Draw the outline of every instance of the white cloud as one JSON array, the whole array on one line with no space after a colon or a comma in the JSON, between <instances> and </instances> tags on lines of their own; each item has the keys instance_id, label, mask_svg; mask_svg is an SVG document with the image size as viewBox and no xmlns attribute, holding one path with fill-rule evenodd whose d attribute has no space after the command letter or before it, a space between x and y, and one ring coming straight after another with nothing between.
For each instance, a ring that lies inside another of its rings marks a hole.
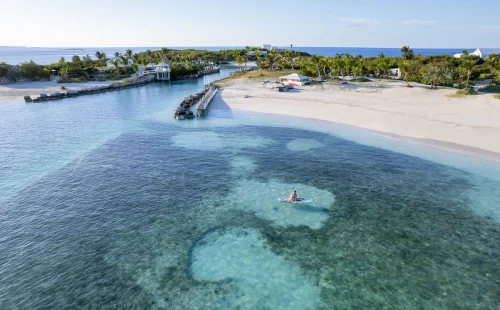
<instances>
[{"instance_id":1,"label":"white cloud","mask_svg":"<svg viewBox=\"0 0 500 310\"><path fill-rule=\"evenodd\" d=\"M380 24L380 22L373 20L362 18L340 18L339 20L350 24L353 26L357 26L370 25Z\"/></svg>"},{"instance_id":2,"label":"white cloud","mask_svg":"<svg viewBox=\"0 0 500 310\"><path fill-rule=\"evenodd\" d=\"M404 20L400 23L407 25L433 25L438 23L436 21L426 20L414 19L412 20Z\"/></svg>"}]
</instances>

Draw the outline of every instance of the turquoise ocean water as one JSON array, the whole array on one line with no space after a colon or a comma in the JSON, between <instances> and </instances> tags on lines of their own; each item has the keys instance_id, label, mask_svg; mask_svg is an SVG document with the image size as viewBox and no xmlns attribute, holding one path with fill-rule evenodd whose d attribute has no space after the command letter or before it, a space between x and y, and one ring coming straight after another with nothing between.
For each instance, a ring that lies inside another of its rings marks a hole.
<instances>
[{"instance_id":1,"label":"turquoise ocean water","mask_svg":"<svg viewBox=\"0 0 500 310\"><path fill-rule=\"evenodd\" d=\"M40 103L9 102L0 104L0 309L377 309L496 309L500 303L500 193L500 166L496 162L383 137L351 127L304 119L212 109L207 118L178 122L171 115L182 98L201 89L208 80L220 78L216 74L203 80L153 84L140 88ZM308 206L293 206L276 201L293 190L315 201Z\"/></svg>"}]
</instances>

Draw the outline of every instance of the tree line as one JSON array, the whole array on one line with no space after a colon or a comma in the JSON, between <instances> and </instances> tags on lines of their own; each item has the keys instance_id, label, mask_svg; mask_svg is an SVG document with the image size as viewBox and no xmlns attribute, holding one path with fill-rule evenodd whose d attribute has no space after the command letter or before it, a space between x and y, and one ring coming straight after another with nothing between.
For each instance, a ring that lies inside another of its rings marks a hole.
<instances>
[{"instance_id":1,"label":"tree line","mask_svg":"<svg viewBox=\"0 0 500 310\"><path fill-rule=\"evenodd\" d=\"M334 57L315 56L305 57L298 55L291 51L280 53L272 51L265 57L258 57L258 65L262 68L269 69L274 71L282 69L298 69L301 74L312 77L324 78L325 77L344 78L351 75L355 78L363 76L371 76L381 78L392 77L391 69L396 69L401 72L401 76L410 87L410 81L430 85L433 89L439 86L449 86L453 83L457 83L464 87L470 87L474 80L478 78L491 78L496 86L500 81L500 55L492 54L485 60L464 51L461 59L446 55L440 56L429 56L415 55L413 50L405 45L401 50L401 57L386 57L383 53L376 57L370 57L366 58L361 55L354 56L350 54L338 54ZM241 58L238 62L242 62Z\"/></svg>"},{"instance_id":2,"label":"tree line","mask_svg":"<svg viewBox=\"0 0 500 310\"><path fill-rule=\"evenodd\" d=\"M410 87L410 81L430 85L432 89L441 86L448 86L455 82L468 88L476 78L493 78L493 86L500 84L500 55L492 54L485 60L464 51L463 57L459 58L445 55L441 56L428 56L416 55L410 47L404 45L401 49L401 57L386 57L383 53L375 57L363 57L362 55L338 54L334 57L314 56L290 50L282 51L271 50L264 54L260 48L251 48L215 51L197 50L176 50L165 48L155 51L149 50L139 53L134 53L130 48L123 53L114 53L112 57L114 65L107 73L117 77L126 76L137 71L139 65L145 65L152 63L167 62L171 67L171 75L173 79L183 75L193 74L203 69L198 60L205 62L223 63L231 61L236 61L240 67L247 64L248 60L255 60L259 67L277 72L277 70L286 69L298 70L303 75L320 78L331 77L343 79L347 76L359 77L368 76L387 78L392 76L391 69L399 68L401 76ZM47 65L39 65L32 61L13 66L4 63L0 63L0 77L4 77L13 82L21 78L29 80L40 80L49 78L53 69L64 78L82 77L89 78L94 76L100 68L105 69L110 58L103 52L97 51L93 56L87 55L82 57L74 56L68 61L62 57L59 62ZM132 66L127 65L130 58L133 62Z\"/></svg>"},{"instance_id":3,"label":"tree line","mask_svg":"<svg viewBox=\"0 0 500 310\"><path fill-rule=\"evenodd\" d=\"M194 50L174 50L163 48L161 50L155 51L149 50L139 53L134 53L131 49L127 49L123 54L117 52L112 55L107 55L104 52L98 51L92 56L88 55L81 57L77 55L68 60L62 57L58 62L46 65L37 64L33 61L25 62L19 65L11 65L4 63L0 63L0 78L5 78L12 83L22 79L33 81L49 79L52 71L64 78L73 78L88 79L95 78L99 70L106 72L105 76L118 78L128 76L138 70L138 66L152 63L167 62L171 67L171 78L174 79L181 76L195 74L204 69L198 60L217 63L232 61L239 52L234 50L225 50L214 52ZM111 68L106 67L109 59L113 59L112 64L115 65ZM128 66L129 58L133 61L132 65Z\"/></svg>"}]
</instances>

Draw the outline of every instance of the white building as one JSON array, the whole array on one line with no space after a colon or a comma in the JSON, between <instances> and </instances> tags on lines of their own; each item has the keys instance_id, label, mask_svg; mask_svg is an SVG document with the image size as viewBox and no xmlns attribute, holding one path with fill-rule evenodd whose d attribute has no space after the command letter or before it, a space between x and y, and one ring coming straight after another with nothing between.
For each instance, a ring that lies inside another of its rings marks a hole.
<instances>
[{"instance_id":1,"label":"white building","mask_svg":"<svg viewBox=\"0 0 500 310\"><path fill-rule=\"evenodd\" d=\"M123 60L119 57L113 57L106 61L106 64L108 69L112 69L116 68L115 63L116 60L118 67L124 67ZM127 66L130 67L133 65L133 59L128 58L127 61Z\"/></svg>"},{"instance_id":2,"label":"white building","mask_svg":"<svg viewBox=\"0 0 500 310\"><path fill-rule=\"evenodd\" d=\"M291 84L302 86L311 82L311 80L309 77L301 75L296 73L292 73L292 74L285 76L280 77L279 80L282 83L288 85L293 85Z\"/></svg>"},{"instance_id":3,"label":"white building","mask_svg":"<svg viewBox=\"0 0 500 310\"><path fill-rule=\"evenodd\" d=\"M469 52L469 56L476 56L480 58L485 59L487 58L487 55L484 55L478 47L474 52L470 53ZM458 54L452 55L456 58L461 58L466 56L462 53L456 53Z\"/></svg>"},{"instance_id":4,"label":"white building","mask_svg":"<svg viewBox=\"0 0 500 310\"><path fill-rule=\"evenodd\" d=\"M171 73L170 65L167 64L163 62L162 62L158 64L157 64L155 68L156 78L157 80L162 81L166 81L170 80L170 71Z\"/></svg>"},{"instance_id":5,"label":"white building","mask_svg":"<svg viewBox=\"0 0 500 310\"><path fill-rule=\"evenodd\" d=\"M262 44L261 48L267 50L271 50L272 46L271 44Z\"/></svg>"},{"instance_id":6,"label":"white building","mask_svg":"<svg viewBox=\"0 0 500 310\"><path fill-rule=\"evenodd\" d=\"M156 79L160 81L166 81L170 80L170 76L171 70L170 65L163 62L158 64L154 64L150 63L145 66L138 66L138 70L137 72L138 76L151 75L153 74L156 75Z\"/></svg>"},{"instance_id":7,"label":"white building","mask_svg":"<svg viewBox=\"0 0 500 310\"><path fill-rule=\"evenodd\" d=\"M400 68L390 68L391 75L395 77L400 78L401 76L401 72Z\"/></svg>"}]
</instances>

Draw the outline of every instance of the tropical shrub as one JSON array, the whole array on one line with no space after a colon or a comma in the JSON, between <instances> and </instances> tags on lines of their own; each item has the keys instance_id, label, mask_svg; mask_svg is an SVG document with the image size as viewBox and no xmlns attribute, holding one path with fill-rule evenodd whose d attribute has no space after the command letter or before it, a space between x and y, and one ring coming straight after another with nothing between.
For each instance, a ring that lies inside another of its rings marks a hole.
<instances>
[{"instance_id":1,"label":"tropical shrub","mask_svg":"<svg viewBox=\"0 0 500 310\"><path fill-rule=\"evenodd\" d=\"M10 69L10 66L5 63L0 63L0 78L6 77Z\"/></svg>"},{"instance_id":2,"label":"tropical shrub","mask_svg":"<svg viewBox=\"0 0 500 310\"><path fill-rule=\"evenodd\" d=\"M500 93L500 85L499 85L495 83L491 83L490 85L480 88L479 91L481 92L496 93Z\"/></svg>"},{"instance_id":3,"label":"tropical shrub","mask_svg":"<svg viewBox=\"0 0 500 310\"><path fill-rule=\"evenodd\" d=\"M449 68L435 65L431 64L424 67L421 72L422 78L427 84L431 86L431 89L437 89L438 86L446 86L453 82L453 70Z\"/></svg>"},{"instance_id":4,"label":"tropical shrub","mask_svg":"<svg viewBox=\"0 0 500 310\"><path fill-rule=\"evenodd\" d=\"M50 71L39 64L38 66L35 62L31 61L30 62L26 62L21 64L20 67L20 76L28 80L33 80L48 79L50 76Z\"/></svg>"}]
</instances>

